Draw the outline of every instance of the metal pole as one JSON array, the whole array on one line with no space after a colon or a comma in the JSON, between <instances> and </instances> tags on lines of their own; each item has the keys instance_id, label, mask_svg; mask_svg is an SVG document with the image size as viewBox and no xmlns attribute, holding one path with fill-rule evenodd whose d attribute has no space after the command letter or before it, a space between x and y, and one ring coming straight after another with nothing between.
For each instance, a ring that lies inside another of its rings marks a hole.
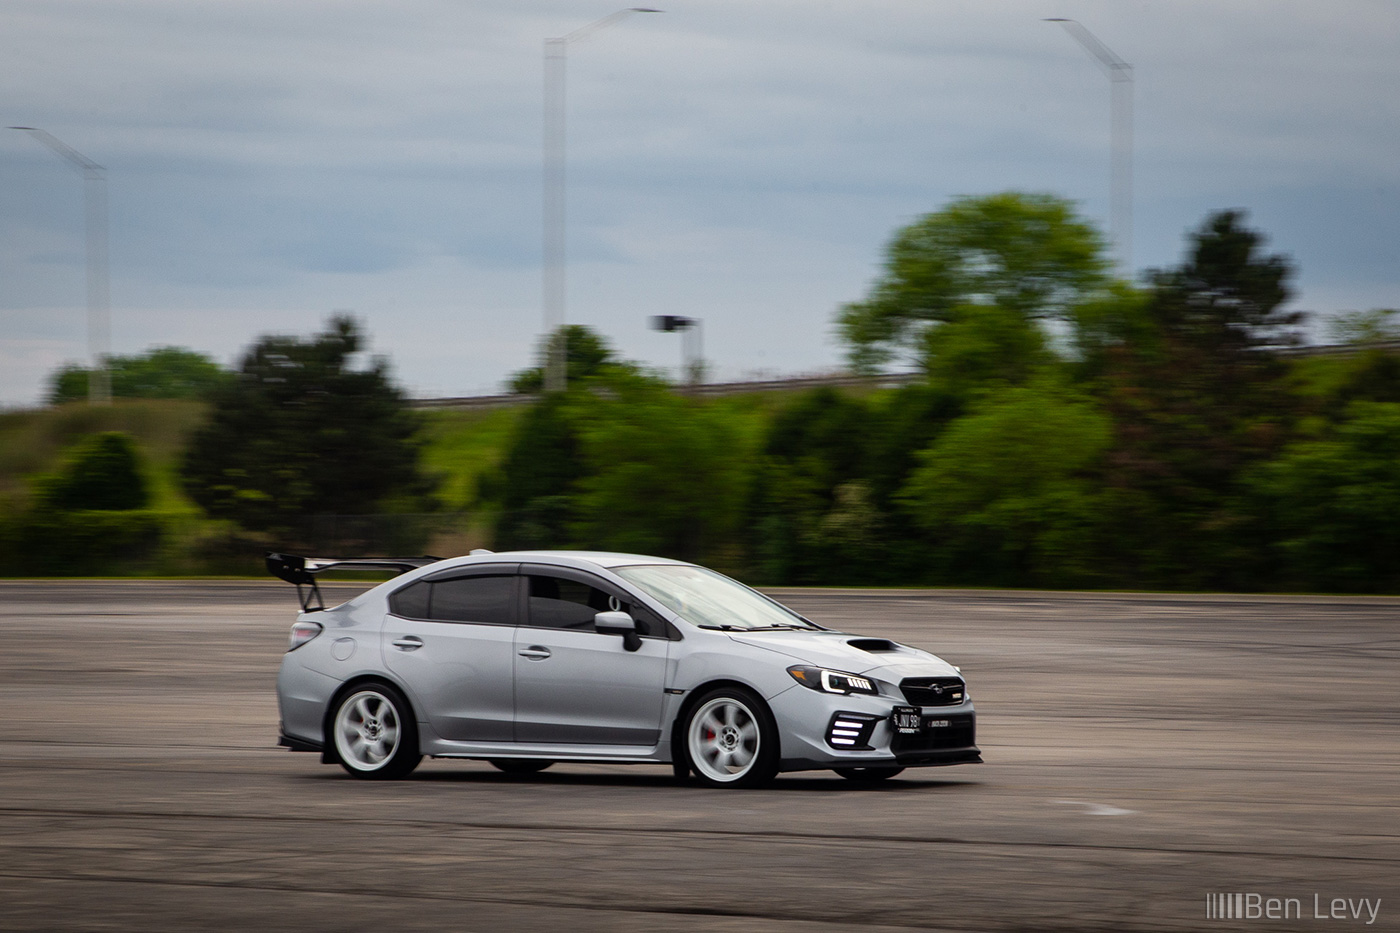
<instances>
[{"instance_id":1,"label":"metal pole","mask_svg":"<svg viewBox=\"0 0 1400 933\"><path fill-rule=\"evenodd\" d=\"M111 375L108 359L111 345L110 322L107 188L105 169L85 170L85 196L89 354L93 361L89 377L89 403L103 405L110 404L112 398Z\"/></svg>"},{"instance_id":2,"label":"metal pole","mask_svg":"<svg viewBox=\"0 0 1400 933\"><path fill-rule=\"evenodd\" d=\"M1132 276L1132 169L1133 129L1133 67L1112 51L1079 22L1064 18L1049 18L1044 21L1059 23L1103 67L1111 82L1111 175L1110 198L1111 233L1117 249L1121 275Z\"/></svg>"},{"instance_id":3,"label":"metal pole","mask_svg":"<svg viewBox=\"0 0 1400 933\"><path fill-rule=\"evenodd\" d=\"M1133 204L1132 199L1133 177L1133 84L1131 67L1125 64L1122 69L1115 70L1112 82L1112 128L1114 157L1112 173L1111 207L1114 218L1114 235L1120 255L1121 273L1128 278L1132 277Z\"/></svg>"},{"instance_id":4,"label":"metal pole","mask_svg":"<svg viewBox=\"0 0 1400 933\"><path fill-rule=\"evenodd\" d=\"M565 370L566 354L562 329L565 319L566 279L566 163L565 159L567 38L550 38L545 40L544 147L544 200L543 285L545 348L545 365L544 388L548 393L565 389Z\"/></svg>"},{"instance_id":5,"label":"metal pole","mask_svg":"<svg viewBox=\"0 0 1400 933\"><path fill-rule=\"evenodd\" d=\"M108 357L110 350L110 312L109 295L107 194L105 169L42 129L20 126L13 126L8 128L27 132L83 173L84 183L88 351L91 362L89 373L89 403L101 405L111 403L111 385Z\"/></svg>"},{"instance_id":6,"label":"metal pole","mask_svg":"<svg viewBox=\"0 0 1400 933\"><path fill-rule=\"evenodd\" d=\"M683 339L687 347L687 354L689 358L687 366L687 377L690 385L698 385L704 382L703 342L702 329L702 323L700 319L690 319L691 323L683 334Z\"/></svg>"},{"instance_id":7,"label":"metal pole","mask_svg":"<svg viewBox=\"0 0 1400 933\"><path fill-rule=\"evenodd\" d=\"M543 322L545 330L545 363L544 386L546 392L562 391L566 384L567 345L563 329L566 319L567 277L566 176L566 106L567 52L569 43L578 41L634 13L653 13L662 11L646 8L628 8L586 25L564 36L544 39L543 218Z\"/></svg>"}]
</instances>

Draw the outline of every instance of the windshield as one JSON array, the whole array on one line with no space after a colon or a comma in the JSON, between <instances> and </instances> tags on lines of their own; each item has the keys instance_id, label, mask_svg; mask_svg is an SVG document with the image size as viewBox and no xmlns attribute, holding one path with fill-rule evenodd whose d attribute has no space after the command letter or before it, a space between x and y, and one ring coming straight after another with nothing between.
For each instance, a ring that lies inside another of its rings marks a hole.
<instances>
[{"instance_id":1,"label":"windshield","mask_svg":"<svg viewBox=\"0 0 1400 933\"><path fill-rule=\"evenodd\" d=\"M614 568L614 572L675 612L687 621L700 627L727 630L792 629L814 630L818 627L753 590L721 574L700 567L683 565L639 565Z\"/></svg>"}]
</instances>

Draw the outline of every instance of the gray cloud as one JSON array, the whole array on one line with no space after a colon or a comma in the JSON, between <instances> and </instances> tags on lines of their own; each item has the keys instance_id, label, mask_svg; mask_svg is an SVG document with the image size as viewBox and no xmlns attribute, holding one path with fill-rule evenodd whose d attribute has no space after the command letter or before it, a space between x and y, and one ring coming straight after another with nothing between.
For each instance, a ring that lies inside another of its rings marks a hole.
<instances>
[{"instance_id":1,"label":"gray cloud","mask_svg":"<svg viewBox=\"0 0 1400 933\"><path fill-rule=\"evenodd\" d=\"M596 35L570 50L570 319L597 326L632 357L674 366L676 342L644 330L645 315L664 310L706 318L706 348L722 374L823 369L840 364L829 323L836 307L863 294L892 230L955 195L1026 187L1071 196L1099 223L1107 214L1108 81L1048 16L1076 16L1136 67L1136 263L1140 268L1176 262L1186 233L1211 209L1240 206L1302 268L1297 306L1322 311L1397 303L1395 263L1400 131L1399 11L1389 2L1011 0L1002 3L681 1ZM531 360L539 324L541 42L613 10L567 3L329 0L184 4L158 0L15 0L0 10L0 96L9 122L43 126L110 169L114 330L118 352L180 342L228 359L264 329L311 331L335 307L358 310L408 386L433 394L484 391ZM21 133L0 137L0 405L33 401L54 358L82 356L82 208L77 177Z\"/></svg>"}]
</instances>

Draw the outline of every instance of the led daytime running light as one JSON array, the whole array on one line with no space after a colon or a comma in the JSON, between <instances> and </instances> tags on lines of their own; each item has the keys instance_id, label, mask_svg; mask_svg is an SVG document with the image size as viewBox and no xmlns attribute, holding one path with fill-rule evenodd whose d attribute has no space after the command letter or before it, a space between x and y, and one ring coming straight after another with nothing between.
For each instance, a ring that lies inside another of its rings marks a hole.
<instances>
[{"instance_id":1,"label":"led daytime running light","mask_svg":"<svg viewBox=\"0 0 1400 933\"><path fill-rule=\"evenodd\" d=\"M879 691L870 679L857 675L827 669L808 666L795 666L788 669L788 673L801 684L817 691L841 695L857 694L878 695Z\"/></svg>"}]
</instances>

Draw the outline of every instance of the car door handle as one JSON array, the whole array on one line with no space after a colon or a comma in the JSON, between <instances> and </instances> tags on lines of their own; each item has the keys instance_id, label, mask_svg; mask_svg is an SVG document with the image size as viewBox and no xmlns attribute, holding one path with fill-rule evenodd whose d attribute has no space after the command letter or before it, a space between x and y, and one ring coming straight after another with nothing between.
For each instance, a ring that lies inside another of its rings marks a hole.
<instances>
[{"instance_id":1,"label":"car door handle","mask_svg":"<svg viewBox=\"0 0 1400 933\"><path fill-rule=\"evenodd\" d=\"M520 651L519 655L531 660L544 660L552 656L549 649L543 646L531 646Z\"/></svg>"},{"instance_id":2,"label":"car door handle","mask_svg":"<svg viewBox=\"0 0 1400 933\"><path fill-rule=\"evenodd\" d=\"M416 636L406 636L395 640L391 643L396 647L405 651L411 651L423 647L423 641Z\"/></svg>"}]
</instances>

